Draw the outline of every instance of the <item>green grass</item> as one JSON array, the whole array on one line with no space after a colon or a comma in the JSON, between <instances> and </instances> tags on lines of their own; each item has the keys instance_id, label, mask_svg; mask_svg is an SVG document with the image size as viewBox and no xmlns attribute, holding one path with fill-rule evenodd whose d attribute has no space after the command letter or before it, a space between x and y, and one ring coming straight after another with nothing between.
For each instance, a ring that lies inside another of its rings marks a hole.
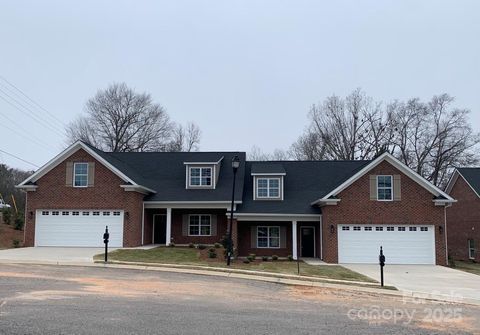
<instances>
[{"instance_id":1,"label":"green grass","mask_svg":"<svg viewBox=\"0 0 480 335\"><path fill-rule=\"evenodd\" d=\"M140 263L159 263L189 265L206 266L226 269L226 264L220 257L212 260L201 259L199 250L191 248L175 247L176 248L162 247L146 250L135 250L121 249L109 253L109 260ZM365 282L376 282L372 279L338 265L322 265L318 266L310 265L300 261L300 274L304 276L308 276L342 280L347 280ZM246 264L241 260L236 260L232 263L231 268L244 270L261 271L271 273L297 275L297 262L293 261L280 261L254 262ZM95 260L103 260L104 256L103 254L95 256ZM222 248L216 253L219 255L223 254Z\"/></svg>"},{"instance_id":2,"label":"green grass","mask_svg":"<svg viewBox=\"0 0 480 335\"><path fill-rule=\"evenodd\" d=\"M455 261L455 267L453 267L453 268L467 272L474 273L472 274L480 275L480 263L476 263L464 261Z\"/></svg>"}]
</instances>

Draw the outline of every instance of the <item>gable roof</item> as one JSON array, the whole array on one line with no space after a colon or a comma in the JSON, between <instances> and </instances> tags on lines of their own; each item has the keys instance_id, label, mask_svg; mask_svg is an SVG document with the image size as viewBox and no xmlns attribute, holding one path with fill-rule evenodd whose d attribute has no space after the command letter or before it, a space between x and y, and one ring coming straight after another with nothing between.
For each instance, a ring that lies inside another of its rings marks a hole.
<instances>
[{"instance_id":1,"label":"gable roof","mask_svg":"<svg viewBox=\"0 0 480 335\"><path fill-rule=\"evenodd\" d=\"M455 200L442 190L431 183L394 157L390 153L386 152L370 162L370 163L354 174L344 182L329 192L324 196L316 200L311 204L319 204L327 201L345 189L382 162L387 161L414 181L434 195L436 199L432 200L439 203L451 202L455 202Z\"/></svg>"},{"instance_id":2,"label":"gable roof","mask_svg":"<svg viewBox=\"0 0 480 335\"><path fill-rule=\"evenodd\" d=\"M251 165L251 175L257 175L255 174L264 175L283 175L287 174L281 162L252 162Z\"/></svg>"},{"instance_id":3,"label":"gable roof","mask_svg":"<svg viewBox=\"0 0 480 335\"><path fill-rule=\"evenodd\" d=\"M311 203L320 196L324 196L330 191L343 182L360 169L369 163L369 161L283 161L279 162L247 162L245 169L245 181L243 197L243 203L237 207L237 213L258 213L281 214L321 214L321 208L316 206L311 206ZM284 178L284 199L281 201L263 200L253 200L254 187L253 182L252 170L255 166L263 164L277 164L282 166L286 174Z\"/></svg>"},{"instance_id":4,"label":"gable roof","mask_svg":"<svg viewBox=\"0 0 480 335\"><path fill-rule=\"evenodd\" d=\"M456 168L449 181L445 189L447 193L451 194L450 193L457 180L460 175L467 184L478 197L480 197L480 168Z\"/></svg>"}]
</instances>

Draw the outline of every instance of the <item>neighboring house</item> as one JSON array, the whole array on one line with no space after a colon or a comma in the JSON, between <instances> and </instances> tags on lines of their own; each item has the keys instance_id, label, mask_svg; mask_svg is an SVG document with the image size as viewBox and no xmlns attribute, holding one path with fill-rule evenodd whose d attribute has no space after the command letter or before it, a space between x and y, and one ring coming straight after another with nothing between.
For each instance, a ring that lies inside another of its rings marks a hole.
<instances>
[{"instance_id":1,"label":"neighboring house","mask_svg":"<svg viewBox=\"0 0 480 335\"><path fill-rule=\"evenodd\" d=\"M320 258L329 263L378 263L379 246L383 246L389 264L446 264L445 207L455 200L424 179L386 152L372 161L296 161L246 162L243 152L139 153L107 153L78 141L53 159L17 187L27 191L25 246L101 246L104 228L109 225L111 247L131 247L149 244L165 244L172 242L178 245L193 243L211 244L219 241L227 233L233 177L231 159L237 155L241 162L237 175L232 235L237 256L245 256L249 254Z\"/></svg>"},{"instance_id":2,"label":"neighboring house","mask_svg":"<svg viewBox=\"0 0 480 335\"><path fill-rule=\"evenodd\" d=\"M471 260L480 261L480 257L478 250L480 243L480 168L457 168L452 175L446 187L446 192L458 201L447 211L447 226L449 255L454 259L461 260Z\"/></svg>"}]
</instances>

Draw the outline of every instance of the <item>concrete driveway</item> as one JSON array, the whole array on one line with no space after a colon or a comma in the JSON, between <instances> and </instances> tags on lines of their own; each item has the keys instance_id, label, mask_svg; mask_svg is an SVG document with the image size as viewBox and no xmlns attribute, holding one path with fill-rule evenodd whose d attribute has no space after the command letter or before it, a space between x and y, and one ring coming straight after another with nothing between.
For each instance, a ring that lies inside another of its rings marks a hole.
<instances>
[{"instance_id":1,"label":"concrete driveway","mask_svg":"<svg viewBox=\"0 0 480 335\"><path fill-rule=\"evenodd\" d=\"M480 302L480 276L473 274L441 266L429 265L386 265L384 268L384 275L385 285L392 285L405 292L422 293L426 295L440 295L455 298L463 298L467 302L472 299L476 301ZM373 264L341 264L342 266L372 278L376 280L380 281L380 269L379 265Z\"/></svg>"},{"instance_id":2,"label":"concrete driveway","mask_svg":"<svg viewBox=\"0 0 480 335\"><path fill-rule=\"evenodd\" d=\"M93 256L104 252L104 248L78 248L70 247L72 248L58 247L30 247L26 248L21 248L0 250L0 262L7 263L36 263L51 264L74 263L84 264L85 263L93 263ZM113 251L115 249L109 249L109 251Z\"/></svg>"}]
</instances>

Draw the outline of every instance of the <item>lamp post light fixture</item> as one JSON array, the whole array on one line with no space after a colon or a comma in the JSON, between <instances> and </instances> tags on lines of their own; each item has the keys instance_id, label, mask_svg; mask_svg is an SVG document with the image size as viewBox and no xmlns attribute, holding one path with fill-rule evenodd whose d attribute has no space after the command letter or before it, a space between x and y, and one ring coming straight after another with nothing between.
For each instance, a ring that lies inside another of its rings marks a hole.
<instances>
[{"instance_id":1,"label":"lamp post light fixture","mask_svg":"<svg viewBox=\"0 0 480 335\"><path fill-rule=\"evenodd\" d=\"M232 193L230 213L230 219L228 223L227 236L227 266L230 266L232 254L233 252L232 229L233 216L234 206L235 190L236 174L238 169L240 165L240 161L239 157L236 155L232 158L233 180Z\"/></svg>"}]
</instances>

